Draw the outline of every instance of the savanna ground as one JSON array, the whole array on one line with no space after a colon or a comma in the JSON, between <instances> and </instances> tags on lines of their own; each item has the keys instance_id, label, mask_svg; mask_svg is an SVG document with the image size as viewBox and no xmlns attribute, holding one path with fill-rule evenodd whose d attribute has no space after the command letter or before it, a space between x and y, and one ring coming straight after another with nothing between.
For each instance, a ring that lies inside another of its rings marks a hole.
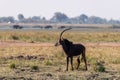
<instances>
[{"instance_id":1,"label":"savanna ground","mask_svg":"<svg viewBox=\"0 0 120 80\"><path fill-rule=\"evenodd\" d=\"M66 60L65 55L61 47L62 46L56 47L55 48L54 44L58 39L61 31L24 31L17 30L13 31L0 31L0 80L120 80L120 32L88 32L70 31L66 32L63 36L68 39L74 42L75 43L81 43L85 45L87 49L86 53L88 66L88 71L83 70L85 69L83 61L81 61L81 64L79 70L74 69L74 71L71 70L71 66L69 64L69 71L65 71L66 67ZM74 66L75 68L77 64L76 62L76 58L74 58Z\"/></svg>"}]
</instances>

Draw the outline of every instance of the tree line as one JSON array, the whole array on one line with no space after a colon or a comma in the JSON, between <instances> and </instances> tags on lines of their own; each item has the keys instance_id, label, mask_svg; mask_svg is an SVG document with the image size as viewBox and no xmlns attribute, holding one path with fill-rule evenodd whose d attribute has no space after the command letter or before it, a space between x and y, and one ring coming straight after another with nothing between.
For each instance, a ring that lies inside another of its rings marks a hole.
<instances>
[{"instance_id":1,"label":"tree line","mask_svg":"<svg viewBox=\"0 0 120 80\"><path fill-rule=\"evenodd\" d=\"M82 14L78 16L70 18L71 17L69 17L65 14L60 12L56 12L56 14L55 12L53 17L48 20L44 17L38 16L34 16L27 18L25 18L23 14L18 14L17 17L19 19L16 20L13 16L5 17L0 17L0 23L58 23L73 24L120 24L120 20L116 20L112 19L108 20L107 19L96 16L87 16L86 14Z\"/></svg>"}]
</instances>

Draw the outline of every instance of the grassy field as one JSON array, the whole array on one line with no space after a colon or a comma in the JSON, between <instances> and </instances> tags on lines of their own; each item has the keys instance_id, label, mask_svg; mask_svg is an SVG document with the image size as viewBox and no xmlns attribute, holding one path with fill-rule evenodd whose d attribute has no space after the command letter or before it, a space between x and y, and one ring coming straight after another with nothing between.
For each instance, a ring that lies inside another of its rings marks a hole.
<instances>
[{"instance_id":1,"label":"grassy field","mask_svg":"<svg viewBox=\"0 0 120 80\"><path fill-rule=\"evenodd\" d=\"M20 31L22 30L18 31L20 30L15 31L11 31L7 30L9 31L0 31L0 40L3 41L17 41L32 42L48 42L55 43L58 39L61 31L43 31L45 30L41 31L43 30L37 31ZM73 31L70 31L66 32L63 36L63 37L75 42L120 42L120 32L87 32Z\"/></svg>"},{"instance_id":2,"label":"grassy field","mask_svg":"<svg viewBox=\"0 0 120 80\"><path fill-rule=\"evenodd\" d=\"M95 45L97 46L86 46L87 50L86 54L87 58L88 67L88 71L84 71L84 64L82 61L79 70L74 69L76 70L72 71L70 65L69 67L69 71L65 72L66 64L66 60L65 55L61 47L62 46L57 47L51 46L19 46L15 45L9 46L2 46L2 43L0 46L0 80L49 80L119 80L120 78L120 47L108 46L102 46L102 47ZM59 37L60 31L56 32L56 31L29 31L1 31L0 34L0 38L1 42L22 42L35 44L40 43L50 43L54 44L58 39ZM118 32L89 32L69 31L64 34L64 37L73 41L76 43L103 43L107 43L111 42L118 43L120 42L120 33ZM74 58L74 66L75 68L77 64L76 62L76 58Z\"/></svg>"}]
</instances>

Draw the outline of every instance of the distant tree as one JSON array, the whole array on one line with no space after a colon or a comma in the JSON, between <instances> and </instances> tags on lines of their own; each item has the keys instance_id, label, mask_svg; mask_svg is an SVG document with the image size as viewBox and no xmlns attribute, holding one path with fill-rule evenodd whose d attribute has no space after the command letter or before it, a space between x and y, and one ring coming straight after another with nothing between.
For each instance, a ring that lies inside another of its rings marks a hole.
<instances>
[{"instance_id":1,"label":"distant tree","mask_svg":"<svg viewBox=\"0 0 120 80\"><path fill-rule=\"evenodd\" d=\"M89 17L87 15L83 14L81 14L81 15L76 17L70 18L69 17L68 23L75 24L80 24L87 23Z\"/></svg>"},{"instance_id":2,"label":"distant tree","mask_svg":"<svg viewBox=\"0 0 120 80\"><path fill-rule=\"evenodd\" d=\"M34 16L30 19L32 19L32 22L36 23L40 22L41 19L40 16Z\"/></svg>"},{"instance_id":3,"label":"distant tree","mask_svg":"<svg viewBox=\"0 0 120 80\"><path fill-rule=\"evenodd\" d=\"M56 22L63 22L68 20L70 18L68 18L66 14L65 16L65 14L60 12L56 12L52 18L51 17L51 21Z\"/></svg>"},{"instance_id":4,"label":"distant tree","mask_svg":"<svg viewBox=\"0 0 120 80\"><path fill-rule=\"evenodd\" d=\"M120 21L112 19L111 19L107 22L110 24L120 24Z\"/></svg>"},{"instance_id":5,"label":"distant tree","mask_svg":"<svg viewBox=\"0 0 120 80\"><path fill-rule=\"evenodd\" d=\"M88 22L86 23L95 24L105 24L107 22L106 19L101 18L101 17L92 16L88 18Z\"/></svg>"},{"instance_id":6,"label":"distant tree","mask_svg":"<svg viewBox=\"0 0 120 80\"><path fill-rule=\"evenodd\" d=\"M86 23L88 19L88 16L84 14L83 14L79 16L79 21L80 19L81 23Z\"/></svg>"},{"instance_id":7,"label":"distant tree","mask_svg":"<svg viewBox=\"0 0 120 80\"><path fill-rule=\"evenodd\" d=\"M20 22L21 21L25 19L23 14L18 14L18 18Z\"/></svg>"},{"instance_id":8,"label":"distant tree","mask_svg":"<svg viewBox=\"0 0 120 80\"><path fill-rule=\"evenodd\" d=\"M0 17L0 22L2 23L3 22L7 22L8 24L8 22L12 23L16 22L15 21L14 17L10 16L8 17Z\"/></svg>"},{"instance_id":9,"label":"distant tree","mask_svg":"<svg viewBox=\"0 0 120 80\"><path fill-rule=\"evenodd\" d=\"M47 19L44 17L41 19L45 21Z\"/></svg>"},{"instance_id":10,"label":"distant tree","mask_svg":"<svg viewBox=\"0 0 120 80\"><path fill-rule=\"evenodd\" d=\"M41 19L40 16L33 16L32 19L36 21L39 21Z\"/></svg>"},{"instance_id":11,"label":"distant tree","mask_svg":"<svg viewBox=\"0 0 120 80\"><path fill-rule=\"evenodd\" d=\"M10 16L7 18L10 23L14 23L15 21L14 17Z\"/></svg>"},{"instance_id":12,"label":"distant tree","mask_svg":"<svg viewBox=\"0 0 120 80\"><path fill-rule=\"evenodd\" d=\"M9 21L5 18L7 17L0 17L0 21L1 23L3 22L7 22Z\"/></svg>"}]
</instances>

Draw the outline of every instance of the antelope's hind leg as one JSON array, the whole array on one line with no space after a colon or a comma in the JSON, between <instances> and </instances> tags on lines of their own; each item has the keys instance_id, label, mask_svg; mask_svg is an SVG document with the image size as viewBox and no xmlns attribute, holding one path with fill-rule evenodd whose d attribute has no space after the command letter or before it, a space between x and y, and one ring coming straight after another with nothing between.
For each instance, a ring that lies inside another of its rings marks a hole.
<instances>
[{"instance_id":1,"label":"antelope's hind leg","mask_svg":"<svg viewBox=\"0 0 120 80\"><path fill-rule=\"evenodd\" d=\"M87 63L86 59L85 50L82 54L82 57L84 60L85 65L86 69L84 70L88 70L87 67Z\"/></svg>"},{"instance_id":2,"label":"antelope's hind leg","mask_svg":"<svg viewBox=\"0 0 120 80\"><path fill-rule=\"evenodd\" d=\"M78 64L76 69L78 70L79 69L80 61L79 56L77 59Z\"/></svg>"}]
</instances>

